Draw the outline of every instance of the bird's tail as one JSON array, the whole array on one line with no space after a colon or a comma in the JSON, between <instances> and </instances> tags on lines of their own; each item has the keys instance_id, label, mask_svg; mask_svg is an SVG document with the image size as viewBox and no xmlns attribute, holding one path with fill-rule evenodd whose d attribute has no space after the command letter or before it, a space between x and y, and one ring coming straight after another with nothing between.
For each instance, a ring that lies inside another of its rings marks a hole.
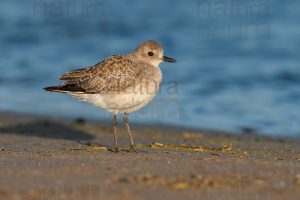
<instances>
[{"instance_id":1,"label":"bird's tail","mask_svg":"<svg viewBox=\"0 0 300 200\"><path fill-rule=\"evenodd\" d=\"M76 93L86 93L86 91L82 88L74 84L64 84L66 85L53 86L44 88L45 91L54 92L63 93L67 93L71 94Z\"/></svg>"},{"instance_id":2,"label":"bird's tail","mask_svg":"<svg viewBox=\"0 0 300 200\"><path fill-rule=\"evenodd\" d=\"M64 87L65 86L52 86L43 88L45 91L54 92L63 93L67 93L69 92L65 90Z\"/></svg>"}]
</instances>

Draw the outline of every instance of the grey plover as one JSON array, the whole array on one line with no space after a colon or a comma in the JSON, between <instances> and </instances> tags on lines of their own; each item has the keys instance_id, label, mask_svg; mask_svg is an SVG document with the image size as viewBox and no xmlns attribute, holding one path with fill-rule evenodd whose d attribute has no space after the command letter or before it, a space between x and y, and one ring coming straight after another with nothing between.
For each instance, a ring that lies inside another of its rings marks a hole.
<instances>
[{"instance_id":1,"label":"grey plover","mask_svg":"<svg viewBox=\"0 0 300 200\"><path fill-rule=\"evenodd\" d=\"M114 55L107 58L103 61L90 67L71 71L61 76L60 78L64 83L58 86L47 87L43 89L47 91L71 94L76 97L81 101L85 101L94 105L105 109L113 113L114 141L114 149L117 153L119 149L117 139L117 133L116 129L117 123L117 113L123 113L124 125L127 129L130 141L130 151L137 151L135 144L134 144L128 122L128 113L136 111L148 104L155 96L159 90L159 86L162 79L162 73L159 67L160 62L176 62L176 60L163 55L163 48L156 41L150 40L137 46L137 48L128 54L120 55Z\"/></svg>"}]
</instances>

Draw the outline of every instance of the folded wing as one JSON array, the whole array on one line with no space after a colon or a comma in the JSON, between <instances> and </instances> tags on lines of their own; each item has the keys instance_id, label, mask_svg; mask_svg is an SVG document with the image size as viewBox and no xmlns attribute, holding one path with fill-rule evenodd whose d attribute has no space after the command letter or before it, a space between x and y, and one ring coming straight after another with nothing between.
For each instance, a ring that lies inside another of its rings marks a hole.
<instances>
[{"instance_id":1,"label":"folded wing","mask_svg":"<svg viewBox=\"0 0 300 200\"><path fill-rule=\"evenodd\" d=\"M56 90L61 89L61 92L90 93L90 94L97 93L105 93L117 91L121 91L134 84L137 78L141 72L141 68L137 66L137 64L133 62L129 59L124 56L115 55L108 58L106 60L91 67L83 69L74 70L70 72L63 75L60 79L64 81L64 85L60 86L53 86L56 87L61 87L59 88L55 88Z\"/></svg>"}]
</instances>

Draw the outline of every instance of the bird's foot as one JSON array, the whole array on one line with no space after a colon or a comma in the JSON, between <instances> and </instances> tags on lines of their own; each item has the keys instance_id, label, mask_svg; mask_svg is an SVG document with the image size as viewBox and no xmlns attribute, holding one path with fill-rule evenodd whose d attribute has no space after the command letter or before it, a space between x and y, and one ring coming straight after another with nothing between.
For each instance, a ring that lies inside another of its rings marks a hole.
<instances>
[{"instance_id":1,"label":"bird's foot","mask_svg":"<svg viewBox=\"0 0 300 200\"><path fill-rule=\"evenodd\" d=\"M130 147L129 152L133 152L138 153L139 151L136 147L135 145L130 145Z\"/></svg>"},{"instance_id":2,"label":"bird's foot","mask_svg":"<svg viewBox=\"0 0 300 200\"><path fill-rule=\"evenodd\" d=\"M115 146L109 148L110 151L116 153L120 152L122 150L118 147L120 146L113 145Z\"/></svg>"}]
</instances>

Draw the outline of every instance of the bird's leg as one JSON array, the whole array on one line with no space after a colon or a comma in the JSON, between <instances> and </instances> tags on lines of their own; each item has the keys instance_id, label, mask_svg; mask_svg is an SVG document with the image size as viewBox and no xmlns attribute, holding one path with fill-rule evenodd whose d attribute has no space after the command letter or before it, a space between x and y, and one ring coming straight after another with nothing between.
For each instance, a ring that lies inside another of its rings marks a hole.
<instances>
[{"instance_id":1,"label":"bird's leg","mask_svg":"<svg viewBox=\"0 0 300 200\"><path fill-rule=\"evenodd\" d=\"M114 133L114 146L113 151L117 153L119 150L117 139L117 116L118 115L114 114L113 119Z\"/></svg>"},{"instance_id":2,"label":"bird's leg","mask_svg":"<svg viewBox=\"0 0 300 200\"><path fill-rule=\"evenodd\" d=\"M123 117L124 121L124 126L127 128L130 141L130 151L138 152L138 151L133 141L132 135L130 129L128 122L128 115L125 111L124 115L124 119Z\"/></svg>"}]
</instances>

